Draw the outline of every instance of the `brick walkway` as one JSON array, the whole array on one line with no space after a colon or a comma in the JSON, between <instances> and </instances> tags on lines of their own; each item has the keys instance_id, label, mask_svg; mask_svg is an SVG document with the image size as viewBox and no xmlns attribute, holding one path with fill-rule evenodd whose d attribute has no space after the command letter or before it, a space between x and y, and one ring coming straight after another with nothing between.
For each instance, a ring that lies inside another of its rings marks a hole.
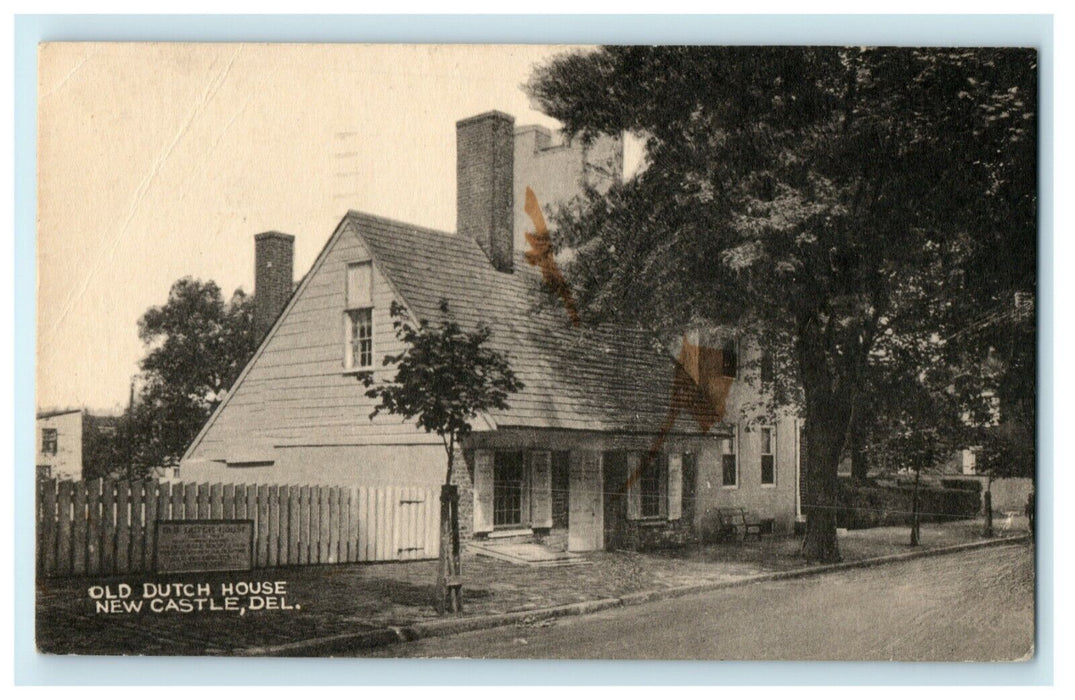
<instances>
[{"instance_id":1,"label":"brick walkway","mask_svg":"<svg viewBox=\"0 0 1075 700\"><path fill-rule=\"evenodd\" d=\"M419 622L437 617L430 604L437 562L423 562L279 568L242 574L185 575L160 578L117 577L109 580L49 579L38 585L37 621L39 649L52 653L137 654L185 655L215 653ZM796 538L767 538L758 543L701 546L659 553L603 552L588 554L584 565L546 568L521 566L472 555L464 556L466 616L534 609L626 595L630 593L702 583L728 581L764 572L803 567ZM87 592L90 585L129 583L140 594L139 583L147 581L209 582L216 591L218 583L245 580L288 581L287 604L300 606L295 610L250 611L242 615L232 612L97 614ZM908 530L904 527L851 531L841 537L841 552L847 562L907 551ZM923 549L979 540L980 521L922 525ZM1007 531L997 522L998 536L1024 534L1026 521L1015 521Z\"/></svg>"}]
</instances>

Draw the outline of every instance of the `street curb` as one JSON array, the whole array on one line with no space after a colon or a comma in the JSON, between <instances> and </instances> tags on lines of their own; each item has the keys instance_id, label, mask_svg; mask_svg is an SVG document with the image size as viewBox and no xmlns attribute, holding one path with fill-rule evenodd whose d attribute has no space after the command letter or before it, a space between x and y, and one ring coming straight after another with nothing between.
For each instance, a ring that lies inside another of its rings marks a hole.
<instances>
[{"instance_id":1,"label":"street curb","mask_svg":"<svg viewBox=\"0 0 1075 700\"><path fill-rule=\"evenodd\" d=\"M790 580L850 569L865 568L938 555L950 554L990 547L1010 545L1029 541L1029 534L895 554L849 562L804 567L799 569L758 574L725 581L715 581L627 594L617 598L607 598L539 609L518 611L465 618L447 618L398 627L390 627L355 633L346 633L277 645L237 649L226 653L236 656L326 656L375 648L397 643L519 624L527 624L562 617L589 614L613 608L629 606L705 592L779 580Z\"/></svg>"}]
</instances>

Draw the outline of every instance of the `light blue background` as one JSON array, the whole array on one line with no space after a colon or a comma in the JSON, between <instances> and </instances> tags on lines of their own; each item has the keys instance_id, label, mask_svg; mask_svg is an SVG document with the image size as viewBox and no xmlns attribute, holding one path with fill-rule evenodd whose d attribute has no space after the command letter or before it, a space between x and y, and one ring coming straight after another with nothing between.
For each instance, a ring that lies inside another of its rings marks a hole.
<instances>
[{"instance_id":1,"label":"light blue background","mask_svg":"<svg viewBox=\"0 0 1075 700\"><path fill-rule=\"evenodd\" d=\"M1053 360L1052 356L1053 280L1053 24L1051 16L862 15L850 16L285 16L18 16L15 21L15 219L14 223L15 373L15 681L20 684L548 684L871 684L1051 684L1053 676ZM864 45L997 45L1038 47L1041 85L1039 304L1039 506L1037 652L1034 661L1018 664L918 664L772 662L570 662L520 661L48 657L36 653L33 641L34 607L33 473L35 256L36 44L45 41L247 41L292 42L811 44Z\"/></svg>"}]
</instances>

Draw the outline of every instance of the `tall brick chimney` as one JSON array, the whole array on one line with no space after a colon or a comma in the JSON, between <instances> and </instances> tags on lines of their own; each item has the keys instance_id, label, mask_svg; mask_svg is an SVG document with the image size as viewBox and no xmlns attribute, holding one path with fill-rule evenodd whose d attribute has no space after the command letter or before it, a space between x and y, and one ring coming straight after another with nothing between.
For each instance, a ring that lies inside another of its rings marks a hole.
<instances>
[{"instance_id":1,"label":"tall brick chimney","mask_svg":"<svg viewBox=\"0 0 1075 700\"><path fill-rule=\"evenodd\" d=\"M457 122L457 232L475 239L498 271L512 272L514 255L513 222L514 117L501 112L491 111Z\"/></svg>"},{"instance_id":2,"label":"tall brick chimney","mask_svg":"<svg viewBox=\"0 0 1075 700\"><path fill-rule=\"evenodd\" d=\"M263 338L272 326L288 301L292 293L294 236L274 231L270 231L255 235L255 250L254 319L259 338Z\"/></svg>"}]
</instances>

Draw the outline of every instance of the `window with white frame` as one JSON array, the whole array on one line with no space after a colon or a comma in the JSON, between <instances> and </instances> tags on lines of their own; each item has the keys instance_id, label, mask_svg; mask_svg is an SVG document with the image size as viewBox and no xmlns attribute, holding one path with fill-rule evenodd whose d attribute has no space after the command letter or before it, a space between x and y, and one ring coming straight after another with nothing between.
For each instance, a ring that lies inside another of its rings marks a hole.
<instances>
[{"instance_id":1,"label":"window with white frame","mask_svg":"<svg viewBox=\"0 0 1075 700\"><path fill-rule=\"evenodd\" d=\"M735 435L722 439L722 485L725 487L733 487L737 486L738 480L738 465L736 451L736 444Z\"/></svg>"},{"instance_id":2,"label":"window with white frame","mask_svg":"<svg viewBox=\"0 0 1075 700\"><path fill-rule=\"evenodd\" d=\"M345 341L344 366L348 369L369 369L373 367L373 336L372 267L370 262L348 264L346 279L346 308L344 314L344 325Z\"/></svg>"},{"instance_id":3,"label":"window with white frame","mask_svg":"<svg viewBox=\"0 0 1075 700\"><path fill-rule=\"evenodd\" d=\"M773 427L769 426L760 427L759 434L759 445L760 461L761 485L775 485L776 479L775 450L775 432Z\"/></svg>"}]
</instances>

